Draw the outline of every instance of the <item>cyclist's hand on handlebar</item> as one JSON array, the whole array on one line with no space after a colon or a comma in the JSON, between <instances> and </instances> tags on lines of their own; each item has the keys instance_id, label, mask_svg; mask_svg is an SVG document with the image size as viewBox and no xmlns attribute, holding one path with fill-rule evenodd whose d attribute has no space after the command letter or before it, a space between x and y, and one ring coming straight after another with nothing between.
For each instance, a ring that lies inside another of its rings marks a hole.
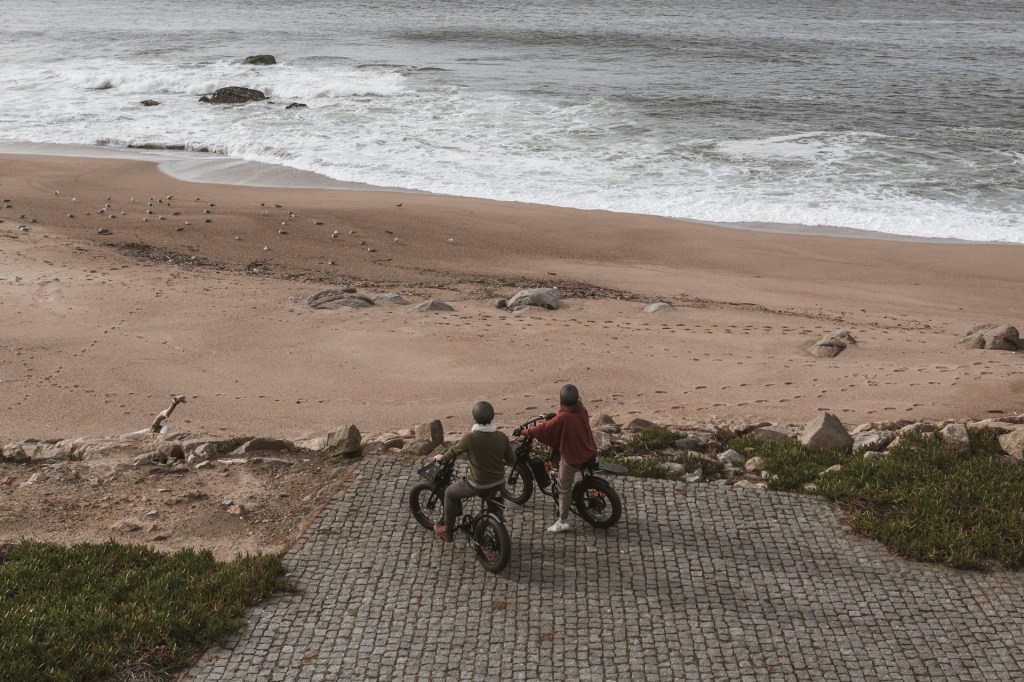
<instances>
[{"instance_id":1,"label":"cyclist's hand on handlebar","mask_svg":"<svg viewBox=\"0 0 1024 682\"><path fill-rule=\"evenodd\" d=\"M443 463L444 459L444 455L442 454L437 454L432 458L433 462L438 463L438 464Z\"/></svg>"}]
</instances>

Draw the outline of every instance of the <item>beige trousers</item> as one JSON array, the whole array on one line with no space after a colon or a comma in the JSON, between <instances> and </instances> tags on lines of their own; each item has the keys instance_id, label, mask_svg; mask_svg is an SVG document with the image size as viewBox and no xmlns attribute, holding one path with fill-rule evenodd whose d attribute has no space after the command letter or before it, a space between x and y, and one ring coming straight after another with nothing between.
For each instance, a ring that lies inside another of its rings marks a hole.
<instances>
[{"instance_id":1,"label":"beige trousers","mask_svg":"<svg viewBox=\"0 0 1024 682\"><path fill-rule=\"evenodd\" d=\"M559 495L559 504L560 520L564 522L568 521L570 513L572 490L576 475L581 469L568 465L563 459L559 465L559 473L557 483Z\"/></svg>"}]
</instances>

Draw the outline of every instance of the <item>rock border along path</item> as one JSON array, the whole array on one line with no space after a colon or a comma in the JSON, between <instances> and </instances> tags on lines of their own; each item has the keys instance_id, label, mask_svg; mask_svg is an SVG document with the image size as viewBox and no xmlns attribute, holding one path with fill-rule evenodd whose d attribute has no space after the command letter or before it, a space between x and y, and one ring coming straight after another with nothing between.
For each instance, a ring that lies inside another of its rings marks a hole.
<instances>
[{"instance_id":1,"label":"rock border along path","mask_svg":"<svg viewBox=\"0 0 1024 682\"><path fill-rule=\"evenodd\" d=\"M367 459L347 489L329 505L284 560L300 592L276 596L250 612L248 625L222 648L212 648L182 680L612 680L917 679L1010 680L1024 677L1024 580L1018 572L965 572L902 560L880 545L845 530L830 505L814 497L617 477L613 481L626 503L623 521L610 531L596 531L578 522L573 531L555 536L544 532L554 509L549 498L536 498L508 519L515 553L507 571L495 577L480 569L463 539L447 545L414 522L406 504L419 460L386 456Z\"/></svg>"}]
</instances>

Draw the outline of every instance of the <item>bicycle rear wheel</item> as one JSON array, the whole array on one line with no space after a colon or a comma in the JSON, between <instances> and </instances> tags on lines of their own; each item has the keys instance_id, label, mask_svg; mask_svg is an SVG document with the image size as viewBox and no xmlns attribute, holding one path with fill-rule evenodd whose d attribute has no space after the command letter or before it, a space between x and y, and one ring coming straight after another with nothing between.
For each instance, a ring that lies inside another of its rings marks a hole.
<instances>
[{"instance_id":1,"label":"bicycle rear wheel","mask_svg":"<svg viewBox=\"0 0 1024 682\"><path fill-rule=\"evenodd\" d=\"M620 498L610 483L601 478L594 476L588 476L576 485L573 491L573 501L580 516L590 525L597 528L608 528L616 524L621 517L622 505Z\"/></svg>"},{"instance_id":2,"label":"bicycle rear wheel","mask_svg":"<svg viewBox=\"0 0 1024 682\"><path fill-rule=\"evenodd\" d=\"M474 535L474 541L477 559L484 569L492 573L498 573L506 567L511 557L511 539L505 526L495 516L487 515L478 521Z\"/></svg>"},{"instance_id":3,"label":"bicycle rear wheel","mask_svg":"<svg viewBox=\"0 0 1024 682\"><path fill-rule=\"evenodd\" d=\"M436 494L432 485L428 483L420 483L411 490L409 497L409 506L412 514L418 523L424 527L433 530L433 524L443 522L443 499Z\"/></svg>"}]
</instances>

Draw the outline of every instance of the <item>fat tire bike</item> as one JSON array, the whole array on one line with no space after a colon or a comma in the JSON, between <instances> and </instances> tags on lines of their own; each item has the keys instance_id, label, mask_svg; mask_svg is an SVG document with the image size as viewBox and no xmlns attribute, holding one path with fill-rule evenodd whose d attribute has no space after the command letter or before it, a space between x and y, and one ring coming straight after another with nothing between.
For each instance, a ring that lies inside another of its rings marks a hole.
<instances>
[{"instance_id":1,"label":"fat tire bike","mask_svg":"<svg viewBox=\"0 0 1024 682\"><path fill-rule=\"evenodd\" d=\"M557 482L560 459L555 451L549 451L537 445L533 439L521 435L524 430L536 424L553 418L555 414L545 414L537 417L519 426L512 434L520 439L515 444L516 462L510 470L505 486L505 499L520 506L530 500L536 489L553 500L557 511L559 507L559 494ZM622 512L621 498L609 481L595 474L597 470L620 475L627 471L618 465L602 462L596 455L580 468L581 477L571 491L571 511L595 528L610 528L620 520Z\"/></svg>"},{"instance_id":2,"label":"fat tire bike","mask_svg":"<svg viewBox=\"0 0 1024 682\"><path fill-rule=\"evenodd\" d=\"M484 569L492 573L498 573L508 565L512 554L511 539L504 521L504 511L521 508L504 497L504 486L499 485L480 492L478 496L481 503L480 510L475 514L463 514L456 521L452 534L462 534L468 539L477 560ZM445 464L431 463L416 472L426 481L414 486L409 494L409 507L414 518L422 526L433 531L434 524L443 522L444 491L454 482L454 460Z\"/></svg>"}]
</instances>

